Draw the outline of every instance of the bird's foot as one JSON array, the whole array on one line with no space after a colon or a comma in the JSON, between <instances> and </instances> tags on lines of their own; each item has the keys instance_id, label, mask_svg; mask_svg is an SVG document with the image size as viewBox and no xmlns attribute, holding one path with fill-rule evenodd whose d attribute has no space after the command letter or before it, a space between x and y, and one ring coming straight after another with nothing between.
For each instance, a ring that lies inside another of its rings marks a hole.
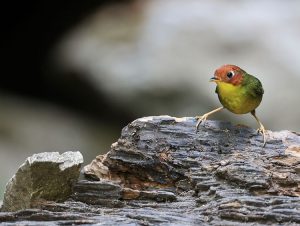
<instances>
[{"instance_id":1,"label":"bird's foot","mask_svg":"<svg viewBox=\"0 0 300 226\"><path fill-rule=\"evenodd\" d=\"M205 114L201 116L196 116L195 118L197 119L196 130L197 133L198 129L198 128L202 122L205 122L209 114Z\"/></svg>"},{"instance_id":2,"label":"bird's foot","mask_svg":"<svg viewBox=\"0 0 300 226\"><path fill-rule=\"evenodd\" d=\"M257 133L258 133L262 134L263 138L263 147L265 147L266 143L266 136L267 132L263 125L261 124L259 128L257 129Z\"/></svg>"},{"instance_id":3,"label":"bird's foot","mask_svg":"<svg viewBox=\"0 0 300 226\"><path fill-rule=\"evenodd\" d=\"M217 112L223 109L225 107L220 107L216 109L205 114L201 116L196 116L196 119L198 119L196 126L196 133L198 130L198 128L201 123L205 121L206 121L206 120L208 116Z\"/></svg>"}]
</instances>

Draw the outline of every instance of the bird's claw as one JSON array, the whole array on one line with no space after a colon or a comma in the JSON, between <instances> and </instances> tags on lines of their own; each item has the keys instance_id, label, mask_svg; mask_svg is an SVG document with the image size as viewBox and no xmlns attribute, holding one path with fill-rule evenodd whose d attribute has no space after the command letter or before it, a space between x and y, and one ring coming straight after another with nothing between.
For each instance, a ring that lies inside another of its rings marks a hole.
<instances>
[{"instance_id":1,"label":"bird's claw","mask_svg":"<svg viewBox=\"0 0 300 226\"><path fill-rule=\"evenodd\" d=\"M259 125L261 126L257 129L257 133L258 133L262 134L263 138L263 147L265 147L266 143L266 130L263 125Z\"/></svg>"},{"instance_id":2,"label":"bird's claw","mask_svg":"<svg viewBox=\"0 0 300 226\"><path fill-rule=\"evenodd\" d=\"M205 114L201 116L196 116L195 118L199 120L197 120L196 129L196 133L198 130L198 128L201 123L206 121L206 120L208 116L209 115Z\"/></svg>"},{"instance_id":3,"label":"bird's claw","mask_svg":"<svg viewBox=\"0 0 300 226\"><path fill-rule=\"evenodd\" d=\"M198 128L201 123L205 121L206 121L206 120L208 116L217 112L223 109L225 107L220 107L216 109L205 114L201 116L196 116L196 119L198 119L196 126L196 133L198 130Z\"/></svg>"}]
</instances>

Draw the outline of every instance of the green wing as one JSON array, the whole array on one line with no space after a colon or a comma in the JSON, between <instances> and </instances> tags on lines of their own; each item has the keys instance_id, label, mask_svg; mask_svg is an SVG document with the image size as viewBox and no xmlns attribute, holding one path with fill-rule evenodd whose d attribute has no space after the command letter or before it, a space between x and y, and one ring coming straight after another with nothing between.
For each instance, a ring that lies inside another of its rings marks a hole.
<instances>
[{"instance_id":1,"label":"green wing","mask_svg":"<svg viewBox=\"0 0 300 226\"><path fill-rule=\"evenodd\" d=\"M260 80L253 76L249 74L247 74L244 83L247 88L248 93L252 96L255 97L262 97L264 93L264 91L261 83Z\"/></svg>"}]
</instances>

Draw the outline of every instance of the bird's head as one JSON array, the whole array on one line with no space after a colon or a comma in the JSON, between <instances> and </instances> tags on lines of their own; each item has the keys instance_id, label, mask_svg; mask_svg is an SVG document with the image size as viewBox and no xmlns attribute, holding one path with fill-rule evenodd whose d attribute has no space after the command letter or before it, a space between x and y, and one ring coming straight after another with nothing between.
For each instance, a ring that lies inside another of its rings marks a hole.
<instances>
[{"instance_id":1,"label":"bird's head","mask_svg":"<svg viewBox=\"0 0 300 226\"><path fill-rule=\"evenodd\" d=\"M244 75L246 72L237 66L233 65L223 65L215 71L214 75L215 76L211 78L210 81L218 83L221 82L229 83L235 85L239 85L242 83Z\"/></svg>"}]
</instances>

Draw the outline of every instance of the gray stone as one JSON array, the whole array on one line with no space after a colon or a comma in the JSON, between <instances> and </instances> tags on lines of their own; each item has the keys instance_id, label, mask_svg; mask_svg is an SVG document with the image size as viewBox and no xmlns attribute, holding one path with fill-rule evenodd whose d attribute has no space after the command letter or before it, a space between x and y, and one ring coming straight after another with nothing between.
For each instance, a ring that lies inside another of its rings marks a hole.
<instances>
[{"instance_id":1,"label":"gray stone","mask_svg":"<svg viewBox=\"0 0 300 226\"><path fill-rule=\"evenodd\" d=\"M300 195L299 191L300 179L297 169L300 159L297 155L299 142L299 135L288 131L274 132L268 130L268 138L266 146L262 148L262 138L254 129L234 126L229 123L208 120L195 131L196 118L178 118L166 116L155 116L135 120L122 130L121 138L111 146L111 150L105 155L99 156L89 165L84 168L85 174L90 178L101 180L105 179L118 182L125 187L123 191L123 199L128 200L128 205L143 206L144 209L135 214L129 214L127 217L140 220L144 219L148 223L174 223L178 220L183 224L194 223L202 221L219 225L230 225L257 222L264 224L280 222L286 222L300 223L299 215ZM146 206L156 206L156 218L150 218ZM163 204L157 204L162 201L168 201L167 210ZM186 219L173 218L175 214ZM122 211L127 212L129 207L124 207ZM197 216L193 219L191 213Z\"/></svg>"},{"instance_id":2,"label":"gray stone","mask_svg":"<svg viewBox=\"0 0 300 226\"><path fill-rule=\"evenodd\" d=\"M83 162L83 158L80 152L73 152L69 151L60 155L58 152L47 152L35 154L27 159L20 167L14 176L9 181L6 186L6 190L4 196L2 211L15 211L32 207L42 200L57 201L63 201L67 199L72 192L72 186L77 179L79 175L81 165Z\"/></svg>"},{"instance_id":3,"label":"gray stone","mask_svg":"<svg viewBox=\"0 0 300 226\"><path fill-rule=\"evenodd\" d=\"M153 190L155 191L141 191L139 199L154 200L158 202L163 202L170 201L168 202L175 201L176 201L176 196L173 192L157 190Z\"/></svg>"},{"instance_id":4,"label":"gray stone","mask_svg":"<svg viewBox=\"0 0 300 226\"><path fill-rule=\"evenodd\" d=\"M111 146L111 150L107 154L97 157L87 166L83 170L86 178L79 181L74 185L74 192L69 200L62 203L48 202L42 202L38 209L24 210L11 213L0 213L0 222L17 222L21 224L37 225L43 221L57 225L88 224L115 225L245 225L300 225L300 176L297 170L300 165L297 148L300 144L299 134L286 131L275 132L269 131L266 147L262 147L262 137L253 129L233 125L229 123L208 120L195 131L196 118L178 118L167 116L156 116L137 119L123 129L119 140Z\"/></svg>"},{"instance_id":5,"label":"gray stone","mask_svg":"<svg viewBox=\"0 0 300 226\"><path fill-rule=\"evenodd\" d=\"M75 184L73 189L74 193L72 196L73 199L77 201L83 202L92 205L100 205L108 207L118 207L122 206L122 202L118 200L121 198L121 186L114 182L105 180L99 181L94 181L80 180Z\"/></svg>"}]
</instances>

